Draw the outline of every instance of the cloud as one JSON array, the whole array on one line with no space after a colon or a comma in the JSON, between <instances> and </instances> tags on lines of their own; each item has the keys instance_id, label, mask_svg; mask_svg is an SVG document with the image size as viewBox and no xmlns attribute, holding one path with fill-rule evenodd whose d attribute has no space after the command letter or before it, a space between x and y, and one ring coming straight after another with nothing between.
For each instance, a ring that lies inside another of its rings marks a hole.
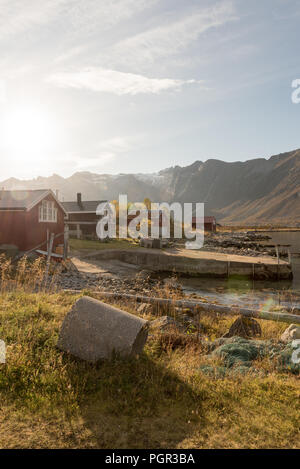
<instances>
[{"instance_id":1,"label":"cloud","mask_svg":"<svg viewBox=\"0 0 300 469\"><path fill-rule=\"evenodd\" d=\"M172 22L146 31L121 41L110 49L110 61L115 63L139 66L155 62L159 59L163 59L180 53L199 38L200 35L212 28L219 27L229 22L237 19L234 13L233 5L231 1L226 1L217 4L213 7L195 11L191 14L185 16Z\"/></svg>"},{"instance_id":2,"label":"cloud","mask_svg":"<svg viewBox=\"0 0 300 469\"><path fill-rule=\"evenodd\" d=\"M95 29L99 30L99 27L104 28L113 26L124 20L126 20L146 9L151 7L156 4L158 0L80 0L73 0L68 11L68 16L70 17L72 24L76 29L81 28L91 31Z\"/></svg>"},{"instance_id":3,"label":"cloud","mask_svg":"<svg viewBox=\"0 0 300 469\"><path fill-rule=\"evenodd\" d=\"M44 0L41 2L36 2L36 0L27 0L24 6L24 0L0 0L1 13L0 18L0 37L2 38L8 36L15 35L32 28L37 25L42 25L48 22L55 17L59 15L62 7L66 4L66 0Z\"/></svg>"},{"instance_id":4,"label":"cloud","mask_svg":"<svg viewBox=\"0 0 300 469\"><path fill-rule=\"evenodd\" d=\"M134 137L114 137L109 139L105 140L98 145L100 149L110 153L120 153L128 151L132 148L132 145L136 143L139 139L140 138Z\"/></svg>"},{"instance_id":5,"label":"cloud","mask_svg":"<svg viewBox=\"0 0 300 469\"><path fill-rule=\"evenodd\" d=\"M136 14L156 4L159 0L41 0L43 1L31 0L0 0L0 38L16 35L32 29L37 26L49 26L52 22L57 21L58 26L64 25L64 32L74 32L79 35L83 33L87 34L114 26L123 20L129 19Z\"/></svg>"},{"instance_id":6,"label":"cloud","mask_svg":"<svg viewBox=\"0 0 300 469\"><path fill-rule=\"evenodd\" d=\"M73 170L78 171L97 171L107 164L108 163L114 160L116 156L116 154L112 153L100 153L96 157L88 158L90 157L86 156L83 158L79 157L76 159L72 161L73 169Z\"/></svg>"},{"instance_id":7,"label":"cloud","mask_svg":"<svg viewBox=\"0 0 300 469\"><path fill-rule=\"evenodd\" d=\"M4 103L6 100L6 82L4 80L0 80L0 103Z\"/></svg>"},{"instance_id":8,"label":"cloud","mask_svg":"<svg viewBox=\"0 0 300 469\"><path fill-rule=\"evenodd\" d=\"M117 136L98 142L92 150L85 154L84 158L83 158L77 154L73 156L73 162L76 170L80 170L85 169L97 171L109 163L117 159L119 155L127 153L141 143L144 135L137 135L133 136Z\"/></svg>"},{"instance_id":9,"label":"cloud","mask_svg":"<svg viewBox=\"0 0 300 469\"><path fill-rule=\"evenodd\" d=\"M167 78L149 78L142 75L128 73L97 67L90 67L79 71L55 73L48 77L47 82L63 88L70 88L85 89L98 92L106 92L118 95L128 95L147 94L156 94L170 90L176 91L186 84L201 83L200 81L194 80L183 80Z\"/></svg>"}]
</instances>

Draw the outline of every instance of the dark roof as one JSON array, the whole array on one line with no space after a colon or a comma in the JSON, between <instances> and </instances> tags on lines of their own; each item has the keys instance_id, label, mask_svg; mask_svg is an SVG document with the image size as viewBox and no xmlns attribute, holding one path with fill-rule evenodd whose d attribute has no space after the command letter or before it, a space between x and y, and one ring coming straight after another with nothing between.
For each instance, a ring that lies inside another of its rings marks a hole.
<instances>
[{"instance_id":1,"label":"dark roof","mask_svg":"<svg viewBox=\"0 0 300 469\"><path fill-rule=\"evenodd\" d=\"M47 188L42 190L0 190L0 210L17 210L15 209L24 210L30 208L40 201L40 200L50 192Z\"/></svg>"},{"instance_id":2,"label":"dark roof","mask_svg":"<svg viewBox=\"0 0 300 469\"><path fill-rule=\"evenodd\" d=\"M76 212L91 212L96 213L96 210L99 204L107 202L107 200L100 200L98 201L82 201L81 205L78 204L77 201L63 202L62 203L62 204L64 208L67 213Z\"/></svg>"}]
</instances>

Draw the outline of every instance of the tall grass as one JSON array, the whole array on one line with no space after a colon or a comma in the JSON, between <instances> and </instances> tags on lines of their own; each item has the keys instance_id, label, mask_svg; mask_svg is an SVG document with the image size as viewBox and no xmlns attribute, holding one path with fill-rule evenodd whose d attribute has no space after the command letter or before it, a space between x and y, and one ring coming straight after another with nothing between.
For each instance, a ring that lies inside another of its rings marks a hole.
<instances>
[{"instance_id":1,"label":"tall grass","mask_svg":"<svg viewBox=\"0 0 300 469\"><path fill-rule=\"evenodd\" d=\"M5 256L5 254L0 254L0 292L4 292L16 290L30 292L52 291L55 289L57 276L61 273L62 267L60 264L50 263L50 267L47 274L46 262L43 258L39 257L33 260L25 256L16 261L10 258Z\"/></svg>"},{"instance_id":2,"label":"tall grass","mask_svg":"<svg viewBox=\"0 0 300 469\"><path fill-rule=\"evenodd\" d=\"M63 319L78 297L83 294L95 295L92 291L85 291L78 295L55 292L55 283L61 267L51 263L47 282L45 278L45 262L41 257L34 260L23 258L15 263L0 255L0 337L7 345L6 364L0 366L0 448L28 447L43 448L234 448L295 448L299 443L299 415L298 410L299 382L295 376L279 374L271 363L263 360L254 365L267 373L262 376L245 375L216 379L206 376L200 369L200 365L210 363L199 337L204 336L211 340L224 334L235 318L198 311L196 324L197 334L187 334L185 341L179 329L163 333L152 328L143 352L138 358L118 359L91 364L68 355L57 349L56 344ZM167 308L153 306L143 313L138 312L139 302L132 300L105 299L114 305L152 321L165 313L180 321L181 313L173 306ZM286 325L268 321L260 321L263 338L278 338ZM176 299L182 294L170 285L159 284L148 294ZM141 277L136 284L143 286Z\"/></svg>"},{"instance_id":3,"label":"tall grass","mask_svg":"<svg viewBox=\"0 0 300 469\"><path fill-rule=\"evenodd\" d=\"M152 330L143 353L138 358L122 359L116 358L94 364L84 362L61 352L56 345L61 324L66 314L79 296L63 293L30 293L23 290L0 292L0 336L7 344L7 363L0 366L0 447L123 448L238 448L298 447L299 416L298 412L299 384L294 376L278 374L275 370L263 377L250 375L221 379L214 379L203 374L198 368L208 360L198 344L185 343L176 348L163 342L161 332ZM207 315L202 315L201 324L209 337L218 336L228 327L228 318L221 317L216 322ZM133 314L138 314L133 302L121 305ZM147 311L147 319L156 319L157 311ZM264 329L264 335L275 335L275 331Z\"/></svg>"}]
</instances>

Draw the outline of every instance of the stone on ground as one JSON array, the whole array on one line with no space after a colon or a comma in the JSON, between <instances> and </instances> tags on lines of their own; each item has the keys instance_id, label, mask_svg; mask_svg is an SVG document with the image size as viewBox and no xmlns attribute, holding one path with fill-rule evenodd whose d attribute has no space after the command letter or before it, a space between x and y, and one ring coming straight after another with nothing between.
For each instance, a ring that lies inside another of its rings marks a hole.
<instances>
[{"instance_id":1,"label":"stone on ground","mask_svg":"<svg viewBox=\"0 0 300 469\"><path fill-rule=\"evenodd\" d=\"M137 309L137 312L140 314L144 314L142 315L146 314L151 313L152 309L152 305L147 303L141 303Z\"/></svg>"},{"instance_id":2,"label":"stone on ground","mask_svg":"<svg viewBox=\"0 0 300 469\"><path fill-rule=\"evenodd\" d=\"M229 330L223 337L229 337L238 336L244 338L258 337L261 336L261 329L260 325L257 321L249 317L241 316L237 318L231 326Z\"/></svg>"},{"instance_id":3,"label":"stone on ground","mask_svg":"<svg viewBox=\"0 0 300 469\"><path fill-rule=\"evenodd\" d=\"M101 359L110 359L116 353L123 357L135 355L141 353L147 339L148 331L148 322L129 313L92 298L86 296L77 300L70 312L65 317L60 332L57 346L62 350L84 360L95 362Z\"/></svg>"},{"instance_id":4,"label":"stone on ground","mask_svg":"<svg viewBox=\"0 0 300 469\"><path fill-rule=\"evenodd\" d=\"M299 339L300 339L300 327L295 324L291 324L283 333L280 338L281 342L288 343L294 340Z\"/></svg>"},{"instance_id":5,"label":"stone on ground","mask_svg":"<svg viewBox=\"0 0 300 469\"><path fill-rule=\"evenodd\" d=\"M169 316L165 315L155 320L151 321L151 327L155 329L159 329L162 332L171 331L175 331L175 330L179 331L183 331L185 328L177 321L173 318Z\"/></svg>"}]
</instances>

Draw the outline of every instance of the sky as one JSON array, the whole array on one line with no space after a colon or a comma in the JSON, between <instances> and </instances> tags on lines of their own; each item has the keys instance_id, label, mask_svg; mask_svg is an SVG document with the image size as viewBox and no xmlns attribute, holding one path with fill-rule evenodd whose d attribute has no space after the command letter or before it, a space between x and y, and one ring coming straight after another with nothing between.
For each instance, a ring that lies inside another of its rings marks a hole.
<instances>
[{"instance_id":1,"label":"sky","mask_svg":"<svg viewBox=\"0 0 300 469\"><path fill-rule=\"evenodd\" d=\"M8 177L27 178L57 174L66 177L78 171L88 171L96 173L151 173L175 165L185 166L197 160L203 161L212 158L228 161L243 161L254 158L266 157L300 147L300 105L292 102L292 81L300 78L299 33L300 9L299 0L118 0L0 0L0 139L1 181Z\"/></svg>"}]
</instances>

